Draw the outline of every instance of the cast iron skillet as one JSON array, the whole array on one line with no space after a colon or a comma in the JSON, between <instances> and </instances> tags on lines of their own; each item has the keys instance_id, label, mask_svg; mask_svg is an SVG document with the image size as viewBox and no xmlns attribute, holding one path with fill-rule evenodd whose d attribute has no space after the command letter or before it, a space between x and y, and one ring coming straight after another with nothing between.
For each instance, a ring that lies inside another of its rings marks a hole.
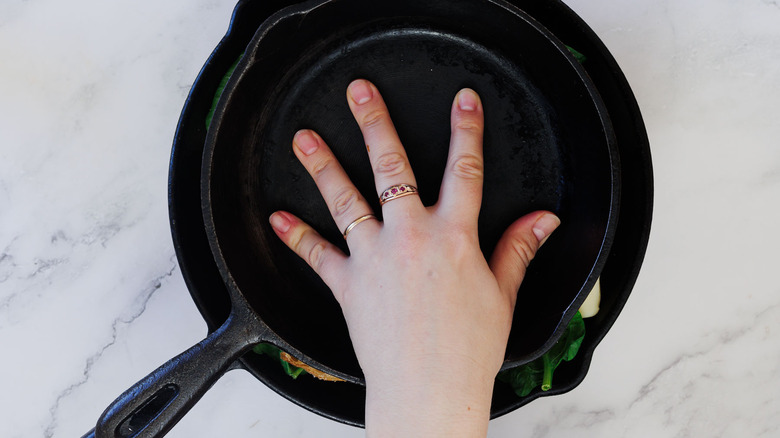
<instances>
[{"instance_id":1,"label":"cast iron skillet","mask_svg":"<svg viewBox=\"0 0 780 438\"><path fill-rule=\"evenodd\" d=\"M350 80L363 76L375 82L384 95L416 174L423 202L429 205L436 201L447 155L451 98L465 85L478 91L486 103L485 141L486 179L479 227L481 247L488 258L502 231L519 216L538 209L555 210L564 224L538 255L523 283L512 336L508 345L505 368L533 360L553 342L556 329L566 324L601 271L616 222L618 187L616 151L608 119L595 90L567 49L520 11L492 1L388 1L333 0L306 4L302 10L272 17L255 36L224 91L211 125L204 155L201 187L207 233L220 270L231 288L242 291L252 307L279 337L307 354L304 360L320 364L356 379L362 378L339 307L328 289L304 263L281 243L268 224L268 216L277 209L291 210L343 249L348 250L313 182L293 154L289 142L297 129L311 127L324 137L353 181L379 214L373 179L361 135L348 109L344 93Z\"/></svg>"},{"instance_id":2,"label":"cast iron skillet","mask_svg":"<svg viewBox=\"0 0 780 438\"><path fill-rule=\"evenodd\" d=\"M219 260L225 253L225 248L233 252L233 248L229 245L236 245L236 240L231 241L231 238L236 239L232 235L232 231L222 231L220 234L220 219L216 218L225 211L222 208L215 208L212 203L210 210L203 208L206 213L206 222L214 227L212 231L217 231L216 235L212 237L211 241L214 246L218 262L223 264L222 268L226 270L225 277L230 285L234 287L229 290L232 296L233 307L233 311L228 319L228 322L214 332L205 340L181 356L173 360L159 369L143 380L135 387L127 392L117 400L115 404L107 410L98 426L98 433L107 436L113 436L114 431L118 431L117 436L134 436L134 432L130 429L145 428L145 434L149 434L164 433L189 408L226 367L230 365L234 360L246 351L246 350L257 342L264 341L276 343L292 353L300 357L307 358L301 351L285 343L265 325L266 320L273 321L278 324L274 319L274 316L267 316L263 315L259 318L252 310L258 311L257 305L258 301L253 301L259 298L259 302L264 304L262 297L257 297L256 291L251 294L241 293L241 290L235 286L239 283L231 284L236 278L235 273L238 273L238 277L249 275L239 263L234 266L238 267L234 270L231 264L229 273L226 268L228 264L225 260ZM547 141L565 139L561 143L565 145L567 139L571 148L572 138L572 133L566 131L570 129L576 132L580 140L580 145L584 144L582 138L588 138L588 134L594 137L601 136L602 140L606 139L605 143L607 147L603 149L595 148L588 153L597 155L600 153L607 154L600 158L605 158L601 165L607 164L603 167L599 169L599 159L594 159L586 160L581 157L574 159L574 166L576 170L578 164L585 167L581 173L574 172L574 173L569 172L569 166L573 165L567 161L567 157L576 152L568 149L564 150L570 154L563 154L559 150L554 156L556 162L552 169L545 169L548 175L542 175L542 178L547 177L547 182L551 181L549 176L557 177L560 183L556 189L550 193L542 193L546 190L540 190L538 187L531 190L530 194L538 196L542 200L538 202L542 207L530 206L536 208L547 208L555 210L563 217L566 217L567 212L567 201L583 197L583 193L568 193L567 190L578 190L587 184L579 184L579 179L576 187L572 188L573 183L570 181L562 181L566 178L582 178L589 181L593 179L605 178L609 181L606 185L608 195L606 200L601 199L606 205L607 219L601 223L593 219L593 215L589 216L585 214L582 216L576 216L583 213L574 208L573 209L575 213L572 217L578 218L582 217L591 226L595 223L595 227L603 226L603 230L597 230L602 233L595 233L590 237L599 240L597 248L598 261L595 268L600 268L599 263L603 264L603 260L606 255L606 247L609 243L609 239L605 239L604 235L608 234L608 230L614 230L615 222L617 192L615 175L617 175L616 158L614 154L614 150L608 148L612 146L610 142L609 127L603 108L596 104L594 113L596 118L594 120L602 123L599 125L584 123L577 125L578 121L588 121L586 116L587 111L579 114L579 119L572 118L566 119L566 115L560 116L562 114L549 112L540 116L541 122L541 126L547 127L548 124L554 125L558 121L555 117L561 117L570 124L566 124L563 128L559 127L550 129L548 127L548 136ZM412 27L405 22L400 23L396 23L398 26L395 31L389 34L389 41L402 43L408 42L411 37L412 40L421 38L425 43L426 48L423 50L439 50L446 49L448 45L454 41L462 44L463 48L470 49L474 49L470 39L459 39L459 35L455 35L451 29L446 29L452 33L448 34L440 29L433 29L429 28L430 22L421 25L421 23L413 23ZM229 186L236 183L234 181L230 181L232 177L224 174L220 174L219 178L214 178L214 175L209 175L211 178L204 179L205 193L217 193L224 196L224 199L228 200L226 204L229 208L233 208L240 209L246 205L239 200L233 199L234 204L230 205L230 194L235 193L233 189L237 188L242 189L245 196L248 193L255 195L262 194L262 190L258 190L257 187L262 187L263 183L251 182L247 183L247 176L246 170L243 179L239 178L240 182L238 186ZM355 375L359 375L359 367L355 374L349 374L341 370L345 369L350 370L348 361L339 362L339 359L350 356L339 353L336 359L330 361L337 366L333 367L325 360L320 359L318 367L323 369L333 374L344 377L352 381L359 380L359 376L357 380ZM361 28L359 32L365 39L357 38L357 41L367 44L368 47L375 49L380 46L383 41L388 41L388 34L372 35L372 31ZM581 301L578 295L580 289L589 288L588 282L592 283L595 279L595 274L592 276L590 271L594 269L593 266L589 266L585 276L585 281L584 286L577 289L572 297L573 301L569 302L567 307L562 309L565 313L572 309L575 311L579 304L578 300ZM599 194L605 192L596 187L586 187L584 194L589 195L594 205L599 206ZM490 52L484 61L488 67L482 66L482 72L497 66L501 67L504 60L502 59L495 60ZM465 58L458 58L458 54L448 54L444 53L444 66L454 66L453 62L461 61ZM592 104L594 100L597 102L599 98L586 85L579 90L589 94L589 98L584 99ZM163 413L155 419L153 419L148 427L144 423L147 419L142 417L151 412L155 416L161 409ZM557 98L561 99L566 97L566 95L571 96L576 95L576 93L570 94L573 90L577 91L576 85L574 88L566 88L564 85L564 90ZM537 100L532 105L536 107L537 113L541 112L544 113L544 104L551 105L545 101L541 103ZM252 308L245 311L236 309L245 306L243 302L244 297L249 297ZM452 86L459 85L457 86L470 85L479 90L484 96L490 93L489 87L486 92L480 90L478 81L474 85L467 83L461 85L455 84L449 84ZM254 233L254 225L261 225L258 219L254 217L249 219L250 231ZM224 118L225 108L229 105L223 104L218 114L218 119L223 120L233 120L230 118ZM217 153L211 153L207 150L206 156L213 161L219 159ZM267 158L260 159L259 157L254 157L252 162L251 153L249 162L256 164L260 161L264 163ZM602 132L595 134L587 130L594 126L599 126ZM194 379L195 388L184 387L180 384L187 380L188 384L193 383ZM253 285L260 285L261 289L269 286L265 278L263 281ZM569 62L569 67L575 66L569 56L561 58ZM309 12L300 16L308 19L316 15ZM575 69L578 74L578 78L584 83L586 79L580 72ZM533 96L535 90L528 91L524 89L523 91L527 93L524 97ZM557 48L560 54L566 55L565 49L564 51L558 43ZM538 85L543 77L550 77L548 76L533 77L538 81L533 85ZM238 344L231 345L229 344L237 338L242 338ZM332 318L328 317L320 323L326 324L331 322ZM338 77L338 59L334 62L336 73ZM282 279L282 283L276 283L272 282L270 286L284 286ZM555 41L548 35L546 36L548 44ZM587 165L575 162L578 159L587 161ZM262 224L266 223L267 214L260 215L263 219ZM225 168L219 165L209 168L220 170ZM415 44L408 44L407 49L415 49ZM204 164L204 168L208 169L209 161L208 158ZM355 41L352 34L346 41ZM491 225L483 229L492 230L495 228ZM227 96L234 90L229 86ZM230 242L227 247L221 241L230 241ZM346 365L347 367L340 370L336 367ZM157 405L161 405L150 409L148 405ZM438 51L435 56L442 56L442 52ZM509 69L511 73L517 74L517 71L512 71L511 66ZM536 125L537 131L530 132L543 132ZM568 270L576 272L576 266ZM230 157L232 153L225 153L224 156ZM560 64L560 59L557 67L565 66L565 64ZM310 222L317 224L316 220L309 219ZM248 150L253 150L251 141ZM132 424L136 420L141 423L136 425ZM267 240L261 242L269 246L269 244ZM528 72L521 71L521 77ZM432 190L428 193L436 193L438 190ZM172 224L175 228L174 218L172 216ZM588 232L580 234L583 236L588 236ZM218 133L221 131L215 128L214 133ZM479 46L474 53L479 54ZM213 356L217 356L219 361L215 361ZM138 415L128 415L134 411ZM209 216L209 212L215 213L214 216ZM563 84L571 86L572 85L564 81ZM210 233L213 228L209 227L207 229ZM259 54L264 56L267 52L262 52ZM222 202L223 196L219 196L220 202ZM527 360L533 359L533 357L527 356ZM277 272L273 271L268 273L272 275ZM275 194L276 190L270 190L270 192ZM587 172L596 169L592 174ZM546 163L545 159L540 159L540 161ZM212 149L211 152L220 150L218 149ZM233 77L243 77L240 74ZM527 130L533 129L533 125L531 128L526 127ZM246 158L242 155L240 161ZM275 209L275 206L265 207ZM434 64L437 68L442 65ZM502 212L501 207L496 211ZM379 29L386 29L383 25ZM479 72L480 66L475 68ZM216 144L212 140L209 144ZM211 368L211 372L204 372ZM496 39L489 42L498 42ZM248 56L243 59L252 59ZM239 71L241 72L244 67L243 65ZM524 208L528 208L528 205L523 205ZM444 40L441 39L443 33L444 35ZM323 133L323 128L318 130ZM262 260L262 255L261 253L259 259ZM561 324L560 319L556 324ZM236 83L234 80L233 86L234 88ZM552 108L558 108L553 104ZM204 207L209 205L207 201ZM300 345L306 345L304 341ZM143 412L137 412L137 408ZM518 10L513 13L519 14ZM415 159L412 160L414 167ZM567 322L564 317L563 323ZM224 204L217 204L222 207ZM231 229L229 226L224 229ZM469 16L473 19L473 14ZM447 44L442 44L443 40ZM559 103L553 99L554 103ZM215 186L214 181L218 181ZM434 189L438 188L430 185ZM208 201L208 197L203 198ZM594 208L592 204L589 208ZM336 313L340 316L340 311ZM203 358L208 356L208 360ZM343 3L341 2L331 2L334 3ZM584 108L580 105L579 109ZM262 156L263 152L258 153ZM559 155L565 155L563 158ZM605 187L601 185L600 189ZM561 266L558 266L560 272ZM273 298L270 302L273 304ZM335 359L326 357L326 359ZM378 40L379 46L376 45ZM568 133L569 137L565 138ZM590 143L584 142L585 145ZM323 297L325 294L320 293ZM375 82L380 83L376 79ZM529 100L534 101L530 97ZM518 102L510 102L516 104ZM496 138L500 138L497 134ZM486 144L488 139L486 136ZM317 218L314 214L313 218ZM524 36L529 38L529 35ZM361 48L357 47L358 51ZM494 64L489 64L494 61ZM266 197L269 194L265 193ZM311 351L316 351L316 348ZM345 351L349 348L344 348ZM522 120L520 122L522 127ZM228 181L227 183L221 181ZM217 198L211 198L212 200ZM586 230L592 232L592 230Z\"/></svg>"},{"instance_id":3,"label":"cast iron skillet","mask_svg":"<svg viewBox=\"0 0 780 438\"><path fill-rule=\"evenodd\" d=\"M622 170L621 213L611 251L602 273L602 300L600 314L586 320L587 334L575 361L564 363L556 372L553 390L535 391L522 399L501 382L496 383L491 412L493 418L506 414L539 397L561 394L573 389L584 379L595 348L611 327L629 296L640 270L650 231L653 192L651 156L642 117L630 87L614 59L595 33L572 11L558 0L514 0L513 2L555 33L562 41L587 55L587 61L583 64L602 96L612 119L618 143ZM238 2L228 31L205 64L194 85L183 109L172 152L170 179L170 218L174 243L180 267L192 297L207 323L209 332L216 330L227 318L230 311L230 299L212 257L200 212L200 167L206 132L205 119L223 75L241 54L257 28L273 12L296 1L245 0ZM309 378L294 380L281 371L277 363L264 356L248 353L239 359L235 366L245 369L270 388L289 400L310 411L346 424L363 426L365 387L349 384L334 385Z\"/></svg>"}]
</instances>

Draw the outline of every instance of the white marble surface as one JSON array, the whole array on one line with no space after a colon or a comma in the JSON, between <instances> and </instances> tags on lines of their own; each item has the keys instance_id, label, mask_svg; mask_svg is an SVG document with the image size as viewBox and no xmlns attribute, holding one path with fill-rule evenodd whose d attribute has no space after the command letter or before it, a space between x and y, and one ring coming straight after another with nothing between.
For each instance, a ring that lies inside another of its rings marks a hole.
<instances>
[{"instance_id":1,"label":"white marble surface","mask_svg":"<svg viewBox=\"0 0 780 438\"><path fill-rule=\"evenodd\" d=\"M232 0L69 0L5 0L0 3L0 347L0 437L72 437L87 432L105 406L134 381L205 336L206 327L187 293L173 252L167 220L166 182L171 141L183 101L200 67L226 29L233 6ZM597 350L586 381L567 395L542 399L492 422L489 437L780 437L780 295L780 121L780 3L776 0L636 0L631 2L567 0L605 41L632 84L645 118L652 147L656 179L654 224L644 267L632 295L615 326ZM169 435L175 437L358 437L363 431L320 418L278 397L246 372L228 372Z\"/></svg>"}]
</instances>

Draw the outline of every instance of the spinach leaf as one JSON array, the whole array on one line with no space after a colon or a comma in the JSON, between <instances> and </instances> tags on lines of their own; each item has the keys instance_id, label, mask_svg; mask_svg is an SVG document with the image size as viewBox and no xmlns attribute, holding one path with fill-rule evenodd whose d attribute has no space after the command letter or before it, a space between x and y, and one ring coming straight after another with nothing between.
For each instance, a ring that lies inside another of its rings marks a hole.
<instances>
[{"instance_id":1,"label":"spinach leaf","mask_svg":"<svg viewBox=\"0 0 780 438\"><path fill-rule=\"evenodd\" d=\"M580 64L584 63L587 59L587 57L583 54L570 46L567 45L566 47Z\"/></svg>"},{"instance_id":2,"label":"spinach leaf","mask_svg":"<svg viewBox=\"0 0 780 438\"><path fill-rule=\"evenodd\" d=\"M214 115L217 105L226 85L236 68L238 63L244 55L243 52L234 62L223 77L220 82L213 98L211 106L207 114L205 122L206 128L208 130Z\"/></svg>"},{"instance_id":3,"label":"spinach leaf","mask_svg":"<svg viewBox=\"0 0 780 438\"><path fill-rule=\"evenodd\" d=\"M253 351L258 354L264 354L279 362L285 373L296 380L298 376L302 374L307 374L303 368L296 367L281 359L281 350L277 347L270 344L263 343L256 345L253 349Z\"/></svg>"},{"instance_id":4,"label":"spinach leaf","mask_svg":"<svg viewBox=\"0 0 780 438\"><path fill-rule=\"evenodd\" d=\"M581 314L577 312L557 342L545 354L533 361L515 368L500 372L497 377L499 381L509 384L518 396L525 397L538 387L543 391L551 390L554 370L564 361L571 361L576 355L581 345L585 335L585 325Z\"/></svg>"}]
</instances>

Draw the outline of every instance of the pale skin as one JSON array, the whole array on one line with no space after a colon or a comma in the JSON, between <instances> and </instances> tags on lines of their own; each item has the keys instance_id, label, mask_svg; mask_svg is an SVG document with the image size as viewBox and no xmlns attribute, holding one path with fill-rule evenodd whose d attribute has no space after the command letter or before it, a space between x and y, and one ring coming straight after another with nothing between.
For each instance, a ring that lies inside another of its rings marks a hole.
<instances>
[{"instance_id":1,"label":"pale skin","mask_svg":"<svg viewBox=\"0 0 780 438\"><path fill-rule=\"evenodd\" d=\"M515 221L504 233L488 262L480 250L477 228L483 186L483 106L477 93L465 88L456 95L451 110L451 134L449 156L437 204L426 207L416 194L391 200L382 206L383 223L373 219L361 222L352 229L346 239L352 255L348 256L291 213L282 211L274 213L269 220L280 239L308 263L332 291L345 316L353 345L366 380L366 435L370 437L486 437L494 379L503 361L518 290L532 257L561 221L552 212L535 211ZM416 186L414 174L378 89L368 81L356 80L347 88L347 102L363 134L379 194L390 186L403 183ZM301 130L293 138L293 151L316 183L336 223L343 232L356 218L374 213L319 135L311 130Z\"/></svg>"}]
</instances>

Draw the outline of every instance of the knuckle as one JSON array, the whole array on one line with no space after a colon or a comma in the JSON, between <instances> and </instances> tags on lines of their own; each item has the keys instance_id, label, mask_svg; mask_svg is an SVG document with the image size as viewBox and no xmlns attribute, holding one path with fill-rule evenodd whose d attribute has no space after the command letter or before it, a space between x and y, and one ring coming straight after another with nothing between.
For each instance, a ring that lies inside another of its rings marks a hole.
<instances>
[{"instance_id":1,"label":"knuckle","mask_svg":"<svg viewBox=\"0 0 780 438\"><path fill-rule=\"evenodd\" d=\"M322 174L330 168L333 162L333 158L324 158L315 162L312 166L310 172L311 176L316 180Z\"/></svg>"},{"instance_id":2,"label":"knuckle","mask_svg":"<svg viewBox=\"0 0 780 438\"><path fill-rule=\"evenodd\" d=\"M301 244L303 239L303 233L299 229L295 229L294 232L289 233L287 242L286 243L290 249L292 249L296 254L301 255Z\"/></svg>"},{"instance_id":3,"label":"knuckle","mask_svg":"<svg viewBox=\"0 0 780 438\"><path fill-rule=\"evenodd\" d=\"M384 109L378 108L370 111L363 115L361 119L362 123L361 122L362 126L369 129L383 124L388 118L388 114Z\"/></svg>"},{"instance_id":4,"label":"knuckle","mask_svg":"<svg viewBox=\"0 0 780 438\"><path fill-rule=\"evenodd\" d=\"M375 168L375 173L387 176L393 176L403 173L407 168L406 158L401 153L395 152L391 152L380 156L377 160Z\"/></svg>"},{"instance_id":5,"label":"knuckle","mask_svg":"<svg viewBox=\"0 0 780 438\"><path fill-rule=\"evenodd\" d=\"M325 258L324 256L326 247L324 242L318 242L309 249L308 256L308 260L310 265L315 271L319 272L324 262Z\"/></svg>"},{"instance_id":6,"label":"knuckle","mask_svg":"<svg viewBox=\"0 0 780 438\"><path fill-rule=\"evenodd\" d=\"M473 155L462 155L455 158L452 167L452 171L455 175L465 179L482 179L484 174L484 164L482 159Z\"/></svg>"},{"instance_id":7,"label":"knuckle","mask_svg":"<svg viewBox=\"0 0 780 438\"><path fill-rule=\"evenodd\" d=\"M511 247L518 258L523 264L527 268L534 257L536 253L536 249L537 245L528 238L517 237L511 240Z\"/></svg>"},{"instance_id":8,"label":"knuckle","mask_svg":"<svg viewBox=\"0 0 780 438\"><path fill-rule=\"evenodd\" d=\"M459 131L471 133L477 135L482 135L483 125L477 121L469 118L464 118L457 121L454 128Z\"/></svg>"},{"instance_id":9,"label":"knuckle","mask_svg":"<svg viewBox=\"0 0 780 438\"><path fill-rule=\"evenodd\" d=\"M352 188L347 188L338 193L335 197L333 201L333 215L338 217L343 216L346 212L350 211L357 201L358 197L358 194L356 190Z\"/></svg>"}]
</instances>

